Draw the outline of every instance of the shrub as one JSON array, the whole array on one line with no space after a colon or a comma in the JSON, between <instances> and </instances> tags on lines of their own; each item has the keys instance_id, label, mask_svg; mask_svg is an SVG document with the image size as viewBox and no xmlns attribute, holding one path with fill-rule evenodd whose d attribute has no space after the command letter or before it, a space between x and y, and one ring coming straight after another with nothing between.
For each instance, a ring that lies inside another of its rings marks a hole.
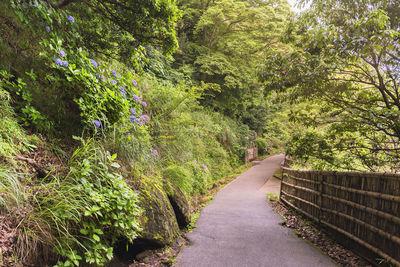
<instances>
[{"instance_id":1,"label":"shrub","mask_svg":"<svg viewBox=\"0 0 400 267\"><path fill-rule=\"evenodd\" d=\"M258 153L261 155L263 155L267 153L266 148L267 148L267 144L265 140L266 139L261 138L257 138L255 141L255 144L258 150Z\"/></svg>"},{"instance_id":2,"label":"shrub","mask_svg":"<svg viewBox=\"0 0 400 267\"><path fill-rule=\"evenodd\" d=\"M49 223L54 232L55 250L64 260L58 262L57 266L78 266L83 262L100 266L112 259L113 253L112 245L120 238L125 238L131 242L137 237L140 228L136 219L140 212L137 202L137 193L130 188L118 172L119 165L115 160L117 155L111 155L100 147L95 142L91 141L86 143L75 151L70 161L70 171L64 180L57 179L46 185L43 194L37 196L36 200L39 207L37 212L39 216Z\"/></svg>"}]
</instances>

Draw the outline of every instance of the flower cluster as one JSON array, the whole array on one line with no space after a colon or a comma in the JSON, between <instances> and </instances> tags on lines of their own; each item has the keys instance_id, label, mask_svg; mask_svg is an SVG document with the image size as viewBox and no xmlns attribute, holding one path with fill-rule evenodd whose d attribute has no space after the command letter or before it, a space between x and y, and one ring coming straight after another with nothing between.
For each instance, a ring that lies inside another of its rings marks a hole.
<instances>
[{"instance_id":1,"label":"flower cluster","mask_svg":"<svg viewBox=\"0 0 400 267\"><path fill-rule=\"evenodd\" d=\"M68 67L68 62L66 61L61 60L60 58L56 58L55 60L55 64L59 66L66 67Z\"/></svg>"}]
</instances>

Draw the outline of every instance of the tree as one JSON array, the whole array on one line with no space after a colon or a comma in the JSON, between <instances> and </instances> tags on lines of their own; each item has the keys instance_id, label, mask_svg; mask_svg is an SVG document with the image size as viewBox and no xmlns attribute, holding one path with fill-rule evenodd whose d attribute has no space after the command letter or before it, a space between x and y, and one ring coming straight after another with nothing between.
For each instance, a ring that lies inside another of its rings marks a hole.
<instances>
[{"instance_id":1,"label":"tree","mask_svg":"<svg viewBox=\"0 0 400 267\"><path fill-rule=\"evenodd\" d=\"M220 110L231 116L239 116L241 110L245 110L244 97L258 88L255 67L260 62L261 56L266 48L276 46L279 40L281 30L287 21L289 6L286 1L266 1L230 0L204 1L182 0L178 5L184 10L183 18L178 24L180 49L176 55L175 67L200 82L219 84L220 90L206 90L203 104L211 106L216 110Z\"/></svg>"},{"instance_id":2,"label":"tree","mask_svg":"<svg viewBox=\"0 0 400 267\"><path fill-rule=\"evenodd\" d=\"M77 18L77 22L82 24L81 33L87 47L107 55L117 57L125 62L130 62L143 52L143 48L148 45L159 47L167 54L172 54L178 45L176 38L175 26L180 14L174 0L126 0L122 1L106 0L62 0L58 1L46 0L52 7L66 9L74 14Z\"/></svg>"},{"instance_id":3,"label":"tree","mask_svg":"<svg viewBox=\"0 0 400 267\"><path fill-rule=\"evenodd\" d=\"M398 160L400 156L399 140L400 136L400 97L399 93L400 65L400 47L398 43L400 36L400 5L398 0L387 0L383 1L371 0L354 1L342 0L313 0L311 9L295 24L302 26L291 27L290 38L294 43L294 48L280 53L270 53L260 70L260 76L267 90L285 90L290 88L293 98L301 97L305 98L318 99L326 113L332 115L319 123L329 130L330 138L339 138L334 142L342 149L348 149L361 160L363 164L373 170L388 163L394 168L398 168Z\"/></svg>"}]
</instances>

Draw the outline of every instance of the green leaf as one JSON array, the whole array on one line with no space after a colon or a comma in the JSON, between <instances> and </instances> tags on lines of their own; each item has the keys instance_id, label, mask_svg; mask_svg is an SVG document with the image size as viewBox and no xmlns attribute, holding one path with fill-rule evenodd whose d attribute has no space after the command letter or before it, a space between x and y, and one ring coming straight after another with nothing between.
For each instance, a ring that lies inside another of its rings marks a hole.
<instances>
[{"instance_id":1,"label":"green leaf","mask_svg":"<svg viewBox=\"0 0 400 267\"><path fill-rule=\"evenodd\" d=\"M92 236L95 241L99 242L100 241L100 237L98 235L94 234Z\"/></svg>"}]
</instances>

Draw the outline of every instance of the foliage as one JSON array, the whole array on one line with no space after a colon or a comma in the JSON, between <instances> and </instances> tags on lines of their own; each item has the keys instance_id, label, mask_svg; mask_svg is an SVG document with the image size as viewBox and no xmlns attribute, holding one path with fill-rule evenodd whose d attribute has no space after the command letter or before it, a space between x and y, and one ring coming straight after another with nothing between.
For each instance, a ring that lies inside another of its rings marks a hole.
<instances>
[{"instance_id":1,"label":"foliage","mask_svg":"<svg viewBox=\"0 0 400 267\"><path fill-rule=\"evenodd\" d=\"M193 179L192 175L188 170L181 166L174 165L170 165L165 169L163 171L163 176L168 180L178 186L186 195L190 195L193 191Z\"/></svg>"},{"instance_id":2,"label":"foliage","mask_svg":"<svg viewBox=\"0 0 400 267\"><path fill-rule=\"evenodd\" d=\"M173 0L146 0L117 2L110 0L92 0L88 1L78 0L72 1L64 0L52 5L59 8L66 8L70 11L76 14L77 19L82 21L85 25L82 35L85 45L93 50L101 51L110 56L117 56L128 64L137 61L137 53L140 53L144 46L149 45L160 47L167 53L172 53L177 47L177 42L175 34L175 25L180 13Z\"/></svg>"},{"instance_id":3,"label":"foliage","mask_svg":"<svg viewBox=\"0 0 400 267\"><path fill-rule=\"evenodd\" d=\"M38 215L51 225L51 229L56 230L53 234L56 242L55 251L66 260L58 262L57 266L79 266L80 261L100 266L113 258L112 246L121 236L132 242L138 235L140 228L136 219L140 212L137 202L137 195L127 184L123 178L118 172L119 165L115 160L117 155L111 155L97 146L96 142L90 141L75 151L70 160L70 171L63 181L56 181L43 185L45 192L36 197L38 208Z\"/></svg>"},{"instance_id":4,"label":"foliage","mask_svg":"<svg viewBox=\"0 0 400 267\"><path fill-rule=\"evenodd\" d=\"M261 155L263 155L267 153L267 141L266 143L265 139L261 138L257 138L255 141L255 144L258 150L258 154Z\"/></svg>"},{"instance_id":5,"label":"foliage","mask_svg":"<svg viewBox=\"0 0 400 267\"><path fill-rule=\"evenodd\" d=\"M317 100L320 105L319 110L324 113L315 120L308 116L304 123L323 126L326 140L339 150L346 150L361 161L363 166L373 170L385 170L385 164L394 170L398 168L398 151L399 133L398 116L399 112L398 83L399 48L396 43L400 35L398 24L399 6L393 1L381 1L367 0L354 2L346 1L323 1L315 0L311 10L305 14L289 29L292 34L293 47L283 52L271 52L260 71L260 75L265 84L267 90L282 90L288 88L294 88L291 92L292 98Z\"/></svg>"},{"instance_id":6,"label":"foliage","mask_svg":"<svg viewBox=\"0 0 400 267\"><path fill-rule=\"evenodd\" d=\"M179 71L186 74L196 81L201 82L218 84L221 90L207 90L204 95L203 104L232 117L237 116L247 107L243 100L257 90L257 78L254 70L266 48L277 46L280 33L286 23L289 12L289 4L285 1L254 1L232 0L206 1L187 0L179 2L179 6L183 11L183 18L179 24L178 37L180 44L180 49L175 56L176 61L174 65Z\"/></svg>"}]
</instances>

